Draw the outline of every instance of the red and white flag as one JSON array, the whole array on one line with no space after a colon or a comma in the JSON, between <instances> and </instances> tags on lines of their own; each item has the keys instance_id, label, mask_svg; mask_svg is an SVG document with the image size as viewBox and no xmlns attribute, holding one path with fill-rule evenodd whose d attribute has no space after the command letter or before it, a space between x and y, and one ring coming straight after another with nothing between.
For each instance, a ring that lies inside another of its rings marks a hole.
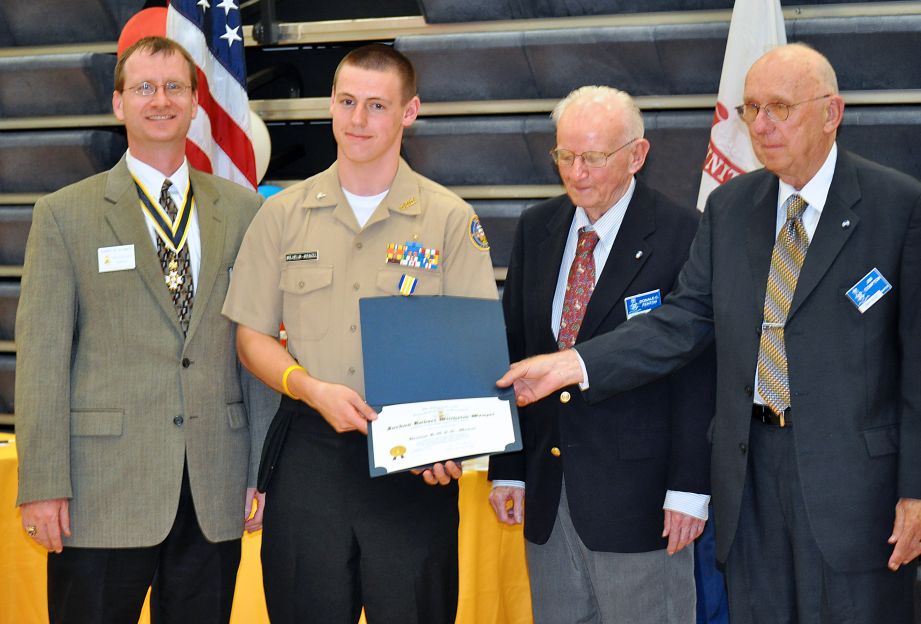
<instances>
[{"instance_id":1,"label":"red and white flag","mask_svg":"<svg viewBox=\"0 0 921 624\"><path fill-rule=\"evenodd\" d=\"M743 103L743 93L745 74L754 62L771 48L787 43L783 17L779 0L736 0L733 10L722 69L718 97L707 154L704 164L697 206L702 212L710 192L721 184L738 175L762 167L751 147L747 126L733 109Z\"/></svg>"},{"instance_id":2,"label":"red and white flag","mask_svg":"<svg viewBox=\"0 0 921 624\"><path fill-rule=\"evenodd\" d=\"M256 188L257 183L248 98L246 91L246 77L242 25L238 1L230 0L171 0L168 6L166 26L166 36L180 43L192 56L198 67L198 92L199 108L188 134L186 149L187 157L192 167L224 177L252 189Z\"/></svg>"}]
</instances>

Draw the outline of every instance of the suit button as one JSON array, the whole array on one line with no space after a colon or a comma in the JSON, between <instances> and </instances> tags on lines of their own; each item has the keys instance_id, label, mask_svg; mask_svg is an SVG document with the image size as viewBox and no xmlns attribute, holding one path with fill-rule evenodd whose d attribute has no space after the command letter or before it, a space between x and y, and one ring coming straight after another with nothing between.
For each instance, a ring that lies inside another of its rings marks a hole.
<instances>
[{"instance_id":1,"label":"suit button","mask_svg":"<svg viewBox=\"0 0 921 624\"><path fill-rule=\"evenodd\" d=\"M561 453L560 449L557 447L552 447L550 450L550 454L555 457L560 457Z\"/></svg>"},{"instance_id":2,"label":"suit button","mask_svg":"<svg viewBox=\"0 0 921 624\"><path fill-rule=\"evenodd\" d=\"M565 404L569 402L571 399L571 394L567 391L563 391L560 395L559 399L561 403Z\"/></svg>"},{"instance_id":3,"label":"suit button","mask_svg":"<svg viewBox=\"0 0 921 624\"><path fill-rule=\"evenodd\" d=\"M746 386L745 389L747 396L752 397L753 395L753 390L752 386Z\"/></svg>"},{"instance_id":4,"label":"suit button","mask_svg":"<svg viewBox=\"0 0 921 624\"><path fill-rule=\"evenodd\" d=\"M174 417L173 422L175 426L180 427L184 424L184 419L182 415L177 415L179 416Z\"/></svg>"},{"instance_id":5,"label":"suit button","mask_svg":"<svg viewBox=\"0 0 921 624\"><path fill-rule=\"evenodd\" d=\"M747 453L747 445L744 443L740 443L739 446L740 451L743 456Z\"/></svg>"},{"instance_id":6,"label":"suit button","mask_svg":"<svg viewBox=\"0 0 921 624\"><path fill-rule=\"evenodd\" d=\"M181 362L182 367L185 368L189 368L192 362L189 358L183 358Z\"/></svg>"}]
</instances>

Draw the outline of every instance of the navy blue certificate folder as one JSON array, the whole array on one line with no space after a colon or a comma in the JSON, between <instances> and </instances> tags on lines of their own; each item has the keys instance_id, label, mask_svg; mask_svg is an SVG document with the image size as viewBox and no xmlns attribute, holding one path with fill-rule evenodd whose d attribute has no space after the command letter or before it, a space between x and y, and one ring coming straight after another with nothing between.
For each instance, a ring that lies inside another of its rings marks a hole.
<instances>
[{"instance_id":1,"label":"navy blue certificate folder","mask_svg":"<svg viewBox=\"0 0 921 624\"><path fill-rule=\"evenodd\" d=\"M387 296L359 300L366 401L377 411L386 405L469 398L496 397L509 401L516 441L506 447L505 452L521 450L521 436L513 388L501 389L494 384L509 368L509 359L503 313L500 301L450 296Z\"/></svg>"}]
</instances>

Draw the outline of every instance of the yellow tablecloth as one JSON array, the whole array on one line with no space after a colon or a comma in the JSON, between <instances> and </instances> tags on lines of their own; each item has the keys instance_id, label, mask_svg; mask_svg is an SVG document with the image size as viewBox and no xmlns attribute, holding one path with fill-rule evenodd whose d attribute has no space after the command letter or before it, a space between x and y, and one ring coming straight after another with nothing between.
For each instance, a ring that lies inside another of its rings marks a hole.
<instances>
[{"instance_id":1,"label":"yellow tablecloth","mask_svg":"<svg viewBox=\"0 0 921 624\"><path fill-rule=\"evenodd\" d=\"M457 624L531 624L530 595L524 559L522 527L510 527L497 523L487 502L489 484L483 471L467 470L461 480L459 544L460 574ZM10 435L0 433L0 570L0 623L43 624L48 621L45 584L46 554L22 531L19 511L15 506L17 483L15 442ZM261 537L260 533L244 536L242 557L231 620L232 624L258 624L268 622L265 605L259 556ZM146 607L140 624L150 622Z\"/></svg>"}]
</instances>

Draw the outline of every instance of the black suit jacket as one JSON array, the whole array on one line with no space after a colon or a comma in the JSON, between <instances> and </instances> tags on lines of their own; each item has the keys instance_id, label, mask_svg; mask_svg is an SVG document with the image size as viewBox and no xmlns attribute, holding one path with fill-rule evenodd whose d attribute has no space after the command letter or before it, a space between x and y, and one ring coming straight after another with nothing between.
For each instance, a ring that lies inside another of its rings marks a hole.
<instances>
[{"instance_id":1,"label":"black suit jacket","mask_svg":"<svg viewBox=\"0 0 921 624\"><path fill-rule=\"evenodd\" d=\"M827 562L835 569L856 571L884 567L893 547L887 544L898 497L921 498L921 182L840 150L830 191L798 281L785 331L791 389L793 432L804 499L813 534ZM713 192L675 293L657 310L620 330L581 347L591 382L588 400L604 402L608 395L655 378L680 365L715 337L718 363L717 408L713 431L713 479L718 558L725 560L736 533L747 464L751 404L765 290L774 240L778 181L774 175L764 170L741 176ZM892 284L893 289L862 315L844 294L874 267Z\"/></svg>"},{"instance_id":2,"label":"black suit jacket","mask_svg":"<svg viewBox=\"0 0 921 624\"><path fill-rule=\"evenodd\" d=\"M564 475L572 520L583 542L593 551L642 552L664 548L662 503L668 489L709 494L709 448L705 433L713 414L713 357L706 364L690 366L674 375L589 406L577 386L565 389L572 398L563 404L558 393L520 411L524 448L520 453L491 457L490 478L526 481L525 534L530 542L546 543L554 526ZM586 311L577 343L612 330L626 320L625 297L659 289L663 297L670 290L685 259L700 217L698 211L677 205L639 182ZM511 359L516 359L557 350L551 327L551 309L563 252L575 209L568 197L560 196L526 210L519 221L503 297ZM558 457L550 452L554 447L561 451Z\"/></svg>"}]
</instances>

